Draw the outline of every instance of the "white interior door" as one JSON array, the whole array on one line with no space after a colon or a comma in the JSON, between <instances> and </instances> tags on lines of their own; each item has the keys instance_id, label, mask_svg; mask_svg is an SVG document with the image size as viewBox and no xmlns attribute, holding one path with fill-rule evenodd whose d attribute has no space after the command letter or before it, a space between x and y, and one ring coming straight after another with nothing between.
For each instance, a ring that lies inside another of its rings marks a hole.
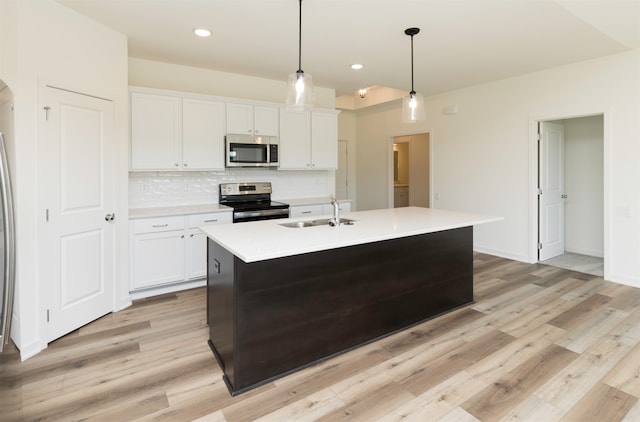
<instances>
[{"instance_id":1,"label":"white interior door","mask_svg":"<svg viewBox=\"0 0 640 422\"><path fill-rule=\"evenodd\" d=\"M564 253L564 200L563 196L564 184L564 127L560 124L548 122L540 122L539 163L539 260L543 261Z\"/></svg>"},{"instance_id":2,"label":"white interior door","mask_svg":"<svg viewBox=\"0 0 640 422\"><path fill-rule=\"evenodd\" d=\"M114 173L115 156L113 102L55 88L47 87L44 93L39 150L39 195L42 212L39 249L43 309L47 319L45 340L49 342L113 310L115 228L113 220L115 182Z\"/></svg>"}]
</instances>

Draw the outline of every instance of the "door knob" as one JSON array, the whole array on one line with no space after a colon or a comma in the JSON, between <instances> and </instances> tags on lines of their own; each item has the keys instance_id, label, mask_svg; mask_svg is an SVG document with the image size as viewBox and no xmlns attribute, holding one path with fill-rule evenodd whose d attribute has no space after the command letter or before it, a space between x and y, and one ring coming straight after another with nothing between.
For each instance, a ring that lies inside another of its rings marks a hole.
<instances>
[{"instance_id":1,"label":"door knob","mask_svg":"<svg viewBox=\"0 0 640 422\"><path fill-rule=\"evenodd\" d=\"M105 221L109 222L114 220L115 218L115 214L113 213L109 213L105 215Z\"/></svg>"}]
</instances>

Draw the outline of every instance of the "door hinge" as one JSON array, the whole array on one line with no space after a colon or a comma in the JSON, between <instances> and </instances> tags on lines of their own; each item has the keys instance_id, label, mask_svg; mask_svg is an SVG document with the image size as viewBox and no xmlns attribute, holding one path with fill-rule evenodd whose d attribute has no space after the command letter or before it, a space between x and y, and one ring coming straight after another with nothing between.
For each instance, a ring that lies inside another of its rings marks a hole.
<instances>
[{"instance_id":1,"label":"door hinge","mask_svg":"<svg viewBox=\"0 0 640 422\"><path fill-rule=\"evenodd\" d=\"M542 243L539 242L537 245L537 249L540 250L542 249Z\"/></svg>"},{"instance_id":2,"label":"door hinge","mask_svg":"<svg viewBox=\"0 0 640 422\"><path fill-rule=\"evenodd\" d=\"M536 135L536 140L539 141L541 140L541 135L542 134L538 133Z\"/></svg>"},{"instance_id":3,"label":"door hinge","mask_svg":"<svg viewBox=\"0 0 640 422\"><path fill-rule=\"evenodd\" d=\"M47 309L47 322L50 322L50 311L51 310Z\"/></svg>"},{"instance_id":4,"label":"door hinge","mask_svg":"<svg viewBox=\"0 0 640 422\"><path fill-rule=\"evenodd\" d=\"M542 190L541 188L537 188L537 195L540 196L543 194Z\"/></svg>"}]
</instances>

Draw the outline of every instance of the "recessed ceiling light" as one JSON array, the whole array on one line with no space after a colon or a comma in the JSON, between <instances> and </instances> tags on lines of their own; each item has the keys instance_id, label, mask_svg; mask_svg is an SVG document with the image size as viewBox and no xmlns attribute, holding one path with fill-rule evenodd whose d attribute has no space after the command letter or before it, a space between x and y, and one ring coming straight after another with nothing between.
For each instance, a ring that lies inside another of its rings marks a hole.
<instances>
[{"instance_id":1,"label":"recessed ceiling light","mask_svg":"<svg viewBox=\"0 0 640 422\"><path fill-rule=\"evenodd\" d=\"M200 37L208 37L211 35L211 31L207 29L202 28L198 28L193 30L194 34Z\"/></svg>"},{"instance_id":2,"label":"recessed ceiling light","mask_svg":"<svg viewBox=\"0 0 640 422\"><path fill-rule=\"evenodd\" d=\"M359 70L363 68L363 65L361 64L353 64L352 63L351 68L355 70Z\"/></svg>"}]
</instances>

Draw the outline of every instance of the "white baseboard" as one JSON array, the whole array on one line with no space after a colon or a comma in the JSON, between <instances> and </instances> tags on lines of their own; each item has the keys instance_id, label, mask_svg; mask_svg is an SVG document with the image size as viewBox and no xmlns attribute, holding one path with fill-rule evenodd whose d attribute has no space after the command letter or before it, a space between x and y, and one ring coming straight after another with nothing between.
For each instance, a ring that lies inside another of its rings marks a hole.
<instances>
[{"instance_id":1,"label":"white baseboard","mask_svg":"<svg viewBox=\"0 0 640 422\"><path fill-rule=\"evenodd\" d=\"M618 274L605 274L605 280L610 281L616 283L627 285L633 287L640 288L640 278L636 277Z\"/></svg>"},{"instance_id":2,"label":"white baseboard","mask_svg":"<svg viewBox=\"0 0 640 422\"><path fill-rule=\"evenodd\" d=\"M206 284L206 279L197 279L179 283L156 287L140 290L130 292L130 296L131 300L141 299L144 298L184 290L205 286Z\"/></svg>"},{"instance_id":3,"label":"white baseboard","mask_svg":"<svg viewBox=\"0 0 640 422\"><path fill-rule=\"evenodd\" d=\"M35 341L31 343L26 345L17 346L20 352L21 361L24 361L31 357L32 357L39 353L47 347L42 348L39 341Z\"/></svg>"},{"instance_id":4,"label":"white baseboard","mask_svg":"<svg viewBox=\"0 0 640 422\"><path fill-rule=\"evenodd\" d=\"M565 252L578 254L602 258L604 257L604 251L593 250L587 249L568 247L565 244Z\"/></svg>"},{"instance_id":5,"label":"white baseboard","mask_svg":"<svg viewBox=\"0 0 640 422\"><path fill-rule=\"evenodd\" d=\"M475 252L477 252L500 257L513 260L527 263L531 263L528 256L514 254L507 252L484 247L476 245L475 244L473 248Z\"/></svg>"}]
</instances>

